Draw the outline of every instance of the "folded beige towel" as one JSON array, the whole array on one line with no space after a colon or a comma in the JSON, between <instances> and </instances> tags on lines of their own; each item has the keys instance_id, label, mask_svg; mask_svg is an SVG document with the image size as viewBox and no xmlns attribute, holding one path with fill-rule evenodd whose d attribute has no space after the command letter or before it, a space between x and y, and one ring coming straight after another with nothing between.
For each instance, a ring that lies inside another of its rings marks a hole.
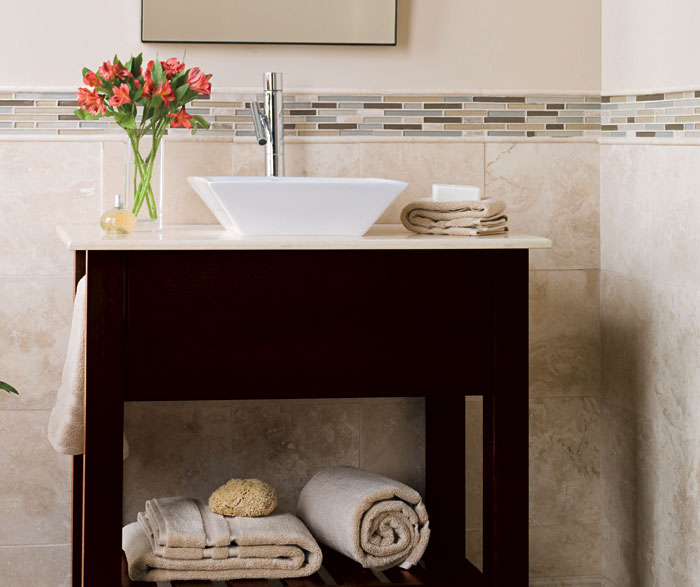
<instances>
[{"instance_id":1,"label":"folded beige towel","mask_svg":"<svg viewBox=\"0 0 700 587\"><path fill-rule=\"evenodd\" d=\"M185 498L173 498L165 500L151 500L146 512L139 515L139 522L127 525L123 530L122 547L126 554L130 578L135 581L147 581L206 580L223 581L238 579L274 579L310 576L321 567L322 552L309 531L299 519L286 512L264 517L225 517L210 511L204 501ZM155 522L151 515L163 517ZM155 524L159 535L153 534Z\"/></svg>"},{"instance_id":2,"label":"folded beige towel","mask_svg":"<svg viewBox=\"0 0 700 587\"><path fill-rule=\"evenodd\" d=\"M398 565L405 569L417 564L426 549L430 533L427 513L419 493L404 484L379 475L351 467L328 467L315 475L306 485L300 495L297 507L297 514L319 541L355 560L367 568L382 570Z\"/></svg>"},{"instance_id":3,"label":"folded beige towel","mask_svg":"<svg viewBox=\"0 0 700 587\"><path fill-rule=\"evenodd\" d=\"M503 201L490 199L484 200L470 200L446 202L436 202L429 198L424 198L412 202L405 206L401 213L401 222L410 231L425 234L439 234L463 236L476 236L506 234L508 230L507 224L506 205Z\"/></svg>"},{"instance_id":4,"label":"folded beige towel","mask_svg":"<svg viewBox=\"0 0 700 587\"><path fill-rule=\"evenodd\" d=\"M84 391L86 316L86 276L77 283L67 354L63 369L61 385L58 390L56 403L50 415L48 426L48 438L55 450L60 453L72 455L82 454L84 449ZM129 452L128 444L124 436L123 447L123 459L127 459Z\"/></svg>"}]
</instances>

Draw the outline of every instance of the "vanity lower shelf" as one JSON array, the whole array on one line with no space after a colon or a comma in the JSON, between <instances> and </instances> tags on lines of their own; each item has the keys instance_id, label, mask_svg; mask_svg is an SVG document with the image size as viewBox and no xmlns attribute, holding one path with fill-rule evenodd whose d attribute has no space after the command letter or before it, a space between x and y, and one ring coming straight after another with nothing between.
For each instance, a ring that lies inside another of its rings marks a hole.
<instances>
[{"instance_id":1,"label":"vanity lower shelf","mask_svg":"<svg viewBox=\"0 0 700 587\"><path fill-rule=\"evenodd\" d=\"M397 567L381 572L374 572L331 550L324 548L324 562L320 572L305 578L273 580L243 580L213 583L208 581L178 581L170 582L171 587L236 587L320 587L330 585L339 585L361 587L387 587L405 585L435 585L422 564L409 570L404 570ZM465 567L458 584L470 587L483 587L483 577L480 571L465 559ZM135 582L130 580L126 571L126 560L122 557L122 580L121 587L159 587L166 584ZM466 577L466 583L461 583L461 577Z\"/></svg>"}]
</instances>

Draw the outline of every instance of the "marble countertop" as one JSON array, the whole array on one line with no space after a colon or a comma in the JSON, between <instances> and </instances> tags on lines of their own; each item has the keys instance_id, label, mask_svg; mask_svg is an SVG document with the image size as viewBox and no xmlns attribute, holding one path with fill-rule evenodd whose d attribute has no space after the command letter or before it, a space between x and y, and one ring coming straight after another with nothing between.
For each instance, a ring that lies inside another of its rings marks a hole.
<instances>
[{"instance_id":1,"label":"marble countertop","mask_svg":"<svg viewBox=\"0 0 700 587\"><path fill-rule=\"evenodd\" d=\"M469 237L420 235L408 231L400 224L376 224L363 236L284 236L280 237L244 236L223 230L219 225L171 226L159 232L137 232L121 237L109 237L96 225L73 225L57 225L57 234L69 250L308 250L405 249L551 249L551 241L545 238L520 234L510 234L506 236Z\"/></svg>"}]
</instances>

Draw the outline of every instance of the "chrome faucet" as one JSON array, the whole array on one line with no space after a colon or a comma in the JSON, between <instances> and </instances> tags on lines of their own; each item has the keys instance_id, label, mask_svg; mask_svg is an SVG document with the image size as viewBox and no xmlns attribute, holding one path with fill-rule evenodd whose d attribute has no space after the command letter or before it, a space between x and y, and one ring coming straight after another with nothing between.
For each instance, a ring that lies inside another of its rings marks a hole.
<instances>
[{"instance_id":1,"label":"chrome faucet","mask_svg":"<svg viewBox=\"0 0 700 587\"><path fill-rule=\"evenodd\" d=\"M259 145L265 146L266 176L284 176L284 147L283 143L284 123L284 113L282 73L274 72L266 72L264 76L264 101L262 110L256 99L251 102L251 113L257 139Z\"/></svg>"}]
</instances>

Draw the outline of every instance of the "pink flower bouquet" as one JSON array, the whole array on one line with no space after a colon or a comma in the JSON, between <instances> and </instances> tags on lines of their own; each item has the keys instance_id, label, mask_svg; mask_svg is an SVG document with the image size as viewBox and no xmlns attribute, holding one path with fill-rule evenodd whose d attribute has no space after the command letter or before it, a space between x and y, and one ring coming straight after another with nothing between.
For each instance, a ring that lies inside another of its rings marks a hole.
<instances>
[{"instance_id":1,"label":"pink flower bouquet","mask_svg":"<svg viewBox=\"0 0 700 587\"><path fill-rule=\"evenodd\" d=\"M152 60L142 69L142 53L123 64L116 55L112 62L106 61L95 71L83 68L83 83L90 88L80 88L77 93L79 108L74 112L81 120L94 120L107 116L113 117L116 123L126 131L134 157L134 174L133 213L137 216L145 201L150 219L158 221L158 212L151 183L154 165L161 141L168 127L179 127L191 129L194 135L198 127L209 128L209 123L202 117L188 114L184 105L199 97L211 95L210 75L205 74L198 68L186 69L184 63L173 57L164 61ZM147 135L152 135L151 147L144 157L140 149L140 140Z\"/></svg>"}]
</instances>

